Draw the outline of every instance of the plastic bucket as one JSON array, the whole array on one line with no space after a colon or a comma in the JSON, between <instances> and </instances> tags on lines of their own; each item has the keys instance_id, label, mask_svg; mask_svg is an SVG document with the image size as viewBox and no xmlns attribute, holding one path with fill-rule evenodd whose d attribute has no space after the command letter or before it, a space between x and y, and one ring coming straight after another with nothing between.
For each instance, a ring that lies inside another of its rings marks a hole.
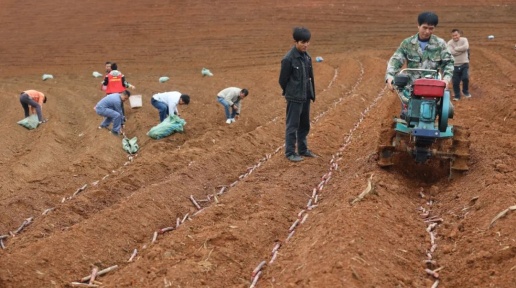
<instances>
[{"instance_id":1,"label":"plastic bucket","mask_svg":"<svg viewBox=\"0 0 516 288\"><path fill-rule=\"evenodd\" d=\"M131 108L135 108L142 107L142 95L131 95L129 98L129 100Z\"/></svg>"}]
</instances>

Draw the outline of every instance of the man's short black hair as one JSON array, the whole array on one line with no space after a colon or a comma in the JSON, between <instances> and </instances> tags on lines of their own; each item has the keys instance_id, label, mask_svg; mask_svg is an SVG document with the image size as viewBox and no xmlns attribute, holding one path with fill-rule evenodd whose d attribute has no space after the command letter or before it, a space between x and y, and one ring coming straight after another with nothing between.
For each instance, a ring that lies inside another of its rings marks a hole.
<instances>
[{"instance_id":1,"label":"man's short black hair","mask_svg":"<svg viewBox=\"0 0 516 288\"><path fill-rule=\"evenodd\" d=\"M310 41L311 35L310 31L307 28L303 27L295 27L293 30L293 37L296 42L301 41L306 42Z\"/></svg>"},{"instance_id":2,"label":"man's short black hair","mask_svg":"<svg viewBox=\"0 0 516 288\"><path fill-rule=\"evenodd\" d=\"M249 93L248 89L245 89L245 88L241 90L241 94L242 93L245 95L243 96L247 96Z\"/></svg>"},{"instance_id":3,"label":"man's short black hair","mask_svg":"<svg viewBox=\"0 0 516 288\"><path fill-rule=\"evenodd\" d=\"M463 31L459 29L455 28L451 30L451 33L455 33L455 32L459 33L460 36L463 36Z\"/></svg>"},{"instance_id":4,"label":"man's short black hair","mask_svg":"<svg viewBox=\"0 0 516 288\"><path fill-rule=\"evenodd\" d=\"M185 105L188 105L190 102L190 96L186 94L182 94L180 97L180 98Z\"/></svg>"},{"instance_id":5,"label":"man's short black hair","mask_svg":"<svg viewBox=\"0 0 516 288\"><path fill-rule=\"evenodd\" d=\"M438 17L435 13L426 11L428 12L423 12L418 15L418 25L420 26L423 24L425 24L437 27L438 23Z\"/></svg>"},{"instance_id":6,"label":"man's short black hair","mask_svg":"<svg viewBox=\"0 0 516 288\"><path fill-rule=\"evenodd\" d=\"M109 65L113 64L109 61L107 61L106 60L105 65L106 65L110 64Z\"/></svg>"},{"instance_id":7,"label":"man's short black hair","mask_svg":"<svg viewBox=\"0 0 516 288\"><path fill-rule=\"evenodd\" d=\"M118 70L117 64L115 63L111 63L111 69L114 70Z\"/></svg>"},{"instance_id":8,"label":"man's short black hair","mask_svg":"<svg viewBox=\"0 0 516 288\"><path fill-rule=\"evenodd\" d=\"M130 97L131 96L131 92L128 90L124 90L123 94L127 95L127 97Z\"/></svg>"}]
</instances>

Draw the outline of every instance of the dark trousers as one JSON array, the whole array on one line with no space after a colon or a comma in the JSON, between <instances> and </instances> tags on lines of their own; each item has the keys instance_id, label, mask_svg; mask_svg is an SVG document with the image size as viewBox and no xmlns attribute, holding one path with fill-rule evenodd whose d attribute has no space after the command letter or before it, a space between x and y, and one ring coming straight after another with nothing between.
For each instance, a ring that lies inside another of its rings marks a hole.
<instances>
[{"instance_id":1,"label":"dark trousers","mask_svg":"<svg viewBox=\"0 0 516 288\"><path fill-rule=\"evenodd\" d=\"M308 100L303 103L288 101L287 99L286 120L285 149L285 154L287 157L291 155L296 154L296 143L297 145L297 151L301 154L307 151L308 148L307 143L307 136L309 132L310 128L310 121L309 117L310 111L310 100Z\"/></svg>"},{"instance_id":2,"label":"dark trousers","mask_svg":"<svg viewBox=\"0 0 516 288\"><path fill-rule=\"evenodd\" d=\"M20 95L20 102L24 110L24 113L25 117L29 117L29 105L35 108L38 118L39 122L43 120L41 107L39 103L33 100L28 94L24 93L23 93L21 94Z\"/></svg>"},{"instance_id":3,"label":"dark trousers","mask_svg":"<svg viewBox=\"0 0 516 288\"><path fill-rule=\"evenodd\" d=\"M455 98L460 99L461 92L460 89L460 83L462 80L462 91L464 95L469 95L469 65L470 64L466 63L460 66L454 66L454 69L452 79L454 95Z\"/></svg>"}]
</instances>

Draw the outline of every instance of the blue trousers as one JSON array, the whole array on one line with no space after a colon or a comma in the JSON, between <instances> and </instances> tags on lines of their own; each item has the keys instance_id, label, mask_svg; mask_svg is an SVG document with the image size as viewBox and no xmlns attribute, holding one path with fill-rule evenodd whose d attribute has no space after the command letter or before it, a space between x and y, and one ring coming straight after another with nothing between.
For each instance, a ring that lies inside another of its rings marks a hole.
<instances>
[{"instance_id":1,"label":"blue trousers","mask_svg":"<svg viewBox=\"0 0 516 288\"><path fill-rule=\"evenodd\" d=\"M169 114L169 109L167 104L163 102L156 100L153 98L151 98L151 103L159 112L160 123L164 121L162 120L165 120Z\"/></svg>"},{"instance_id":2,"label":"blue trousers","mask_svg":"<svg viewBox=\"0 0 516 288\"><path fill-rule=\"evenodd\" d=\"M119 133L120 132L123 119L123 115L118 112L115 110L108 108L101 108L97 107L96 110L97 114L106 118L104 120L100 125L102 127L108 127L113 121L113 127L111 131L115 133Z\"/></svg>"},{"instance_id":3,"label":"blue trousers","mask_svg":"<svg viewBox=\"0 0 516 288\"><path fill-rule=\"evenodd\" d=\"M217 96L217 101L224 107L226 119L234 119L236 115L237 111L231 107L227 101L222 97ZM230 111L230 107L231 109L231 114Z\"/></svg>"},{"instance_id":4,"label":"blue trousers","mask_svg":"<svg viewBox=\"0 0 516 288\"><path fill-rule=\"evenodd\" d=\"M296 154L296 143L297 145L297 150L299 154L305 153L308 149L307 144L307 138L310 128L310 121L309 117L310 111L310 100L300 103L291 101L287 101L286 118L285 147L285 156L288 157L291 155Z\"/></svg>"}]
</instances>

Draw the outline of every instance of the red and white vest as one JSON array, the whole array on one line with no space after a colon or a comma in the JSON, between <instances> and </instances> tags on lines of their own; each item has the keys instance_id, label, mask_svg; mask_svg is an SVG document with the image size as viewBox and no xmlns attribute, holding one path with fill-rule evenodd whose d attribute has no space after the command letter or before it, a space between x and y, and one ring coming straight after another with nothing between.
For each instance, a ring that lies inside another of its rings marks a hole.
<instances>
[{"instance_id":1,"label":"red and white vest","mask_svg":"<svg viewBox=\"0 0 516 288\"><path fill-rule=\"evenodd\" d=\"M119 93L121 93L126 89L122 80L124 76L124 75L120 73L116 76L113 76L111 72L108 75L108 82L106 90L106 94Z\"/></svg>"}]
</instances>

